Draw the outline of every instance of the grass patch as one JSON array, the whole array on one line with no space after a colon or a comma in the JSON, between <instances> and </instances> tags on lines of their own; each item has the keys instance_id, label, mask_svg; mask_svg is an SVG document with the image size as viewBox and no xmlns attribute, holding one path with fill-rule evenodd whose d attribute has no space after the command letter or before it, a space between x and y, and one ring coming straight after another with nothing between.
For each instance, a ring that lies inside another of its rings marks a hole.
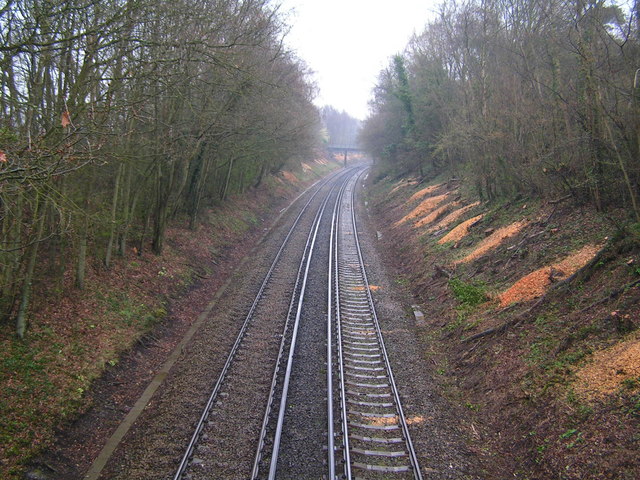
<instances>
[{"instance_id":1,"label":"grass patch","mask_svg":"<svg viewBox=\"0 0 640 480\"><path fill-rule=\"evenodd\" d=\"M465 283L459 279L455 278L449 281L449 285L455 297L463 306L474 307L487 301L488 297L484 285L478 284Z\"/></svg>"},{"instance_id":2,"label":"grass patch","mask_svg":"<svg viewBox=\"0 0 640 480\"><path fill-rule=\"evenodd\" d=\"M97 303L91 311L65 325L42 325L35 323L26 338L21 340L14 337L10 329L5 327L0 332L0 383L3 387L0 391L0 456L3 464L0 468L0 478L22 478L22 465L52 441L55 427L62 421L82 411L85 405L85 395L94 379L98 377L107 365L115 365L121 353L129 348L142 335L167 314L162 305L148 306L125 291L110 291L96 296Z\"/></svg>"}]
</instances>

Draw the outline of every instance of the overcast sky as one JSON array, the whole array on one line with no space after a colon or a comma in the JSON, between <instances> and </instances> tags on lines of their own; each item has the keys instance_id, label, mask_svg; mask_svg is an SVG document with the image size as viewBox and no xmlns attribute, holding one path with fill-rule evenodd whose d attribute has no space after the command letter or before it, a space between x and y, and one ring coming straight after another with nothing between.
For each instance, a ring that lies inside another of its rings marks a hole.
<instances>
[{"instance_id":1,"label":"overcast sky","mask_svg":"<svg viewBox=\"0 0 640 480\"><path fill-rule=\"evenodd\" d=\"M291 11L288 21L292 28L286 42L307 64L314 73L314 79L320 91L316 102L319 106L331 105L339 110L344 110L356 118L365 119L368 111L368 101L380 70L388 66L390 57L402 51L414 32L420 33L433 14L440 0L281 0L284 11Z\"/></svg>"}]
</instances>

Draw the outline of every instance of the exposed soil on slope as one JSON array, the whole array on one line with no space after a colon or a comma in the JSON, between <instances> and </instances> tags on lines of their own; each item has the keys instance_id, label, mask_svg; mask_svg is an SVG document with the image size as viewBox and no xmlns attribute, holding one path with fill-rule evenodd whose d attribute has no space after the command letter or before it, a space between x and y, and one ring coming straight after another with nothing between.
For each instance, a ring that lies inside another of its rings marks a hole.
<instances>
[{"instance_id":1,"label":"exposed soil on slope","mask_svg":"<svg viewBox=\"0 0 640 480\"><path fill-rule=\"evenodd\" d=\"M260 236L260 229L256 228L245 234L243 239L225 248L216 264L215 274L200 279L182 296L178 296L170 302L166 319L150 332L141 338L133 349L125 353L114 366L109 368L92 385L85 398L86 412L72 423L62 426L55 438L55 445L34 462L39 469L53 473L61 478L80 478L97 456L106 441L128 412L197 317L231 273L234 267L250 250ZM203 249L175 245L189 256L202 254ZM160 295L156 288L147 286L147 295Z\"/></svg>"},{"instance_id":2,"label":"exposed soil on slope","mask_svg":"<svg viewBox=\"0 0 640 480\"><path fill-rule=\"evenodd\" d=\"M466 412L467 420L473 427L476 449L497 460L493 478L550 479L627 479L640 478L640 382L636 330L640 325L640 229L634 225L622 230L624 212L606 217L567 201L545 203L521 200L500 204L478 204L457 195L457 181L433 187L413 181L391 184L384 181L371 185L369 199L377 219L388 264L396 272L397 281L407 285L425 312L422 349L433 376L438 379L441 391ZM451 206L436 203L407 222L400 221L432 197L444 195L449 191ZM508 235L501 236L486 251L479 248L497 232L515 223L520 226ZM532 282L502 305L495 299L521 282ZM545 272L537 279L528 276L537 271Z\"/></svg>"}]
</instances>

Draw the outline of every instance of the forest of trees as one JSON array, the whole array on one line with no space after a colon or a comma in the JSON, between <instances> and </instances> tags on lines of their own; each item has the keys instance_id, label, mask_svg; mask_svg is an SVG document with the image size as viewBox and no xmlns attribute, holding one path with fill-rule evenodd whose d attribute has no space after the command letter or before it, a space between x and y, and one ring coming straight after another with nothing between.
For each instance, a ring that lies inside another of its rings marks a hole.
<instances>
[{"instance_id":1,"label":"forest of trees","mask_svg":"<svg viewBox=\"0 0 640 480\"><path fill-rule=\"evenodd\" d=\"M439 7L437 16L380 75L371 104L371 114L364 125L360 141L387 173L432 176L444 173L464 178L484 200L521 195L560 198L570 195L579 201L591 203L600 210L624 207L639 221L638 188L640 177L640 3L619 5L613 0L463 0L446 2Z\"/></svg>"},{"instance_id":2,"label":"forest of trees","mask_svg":"<svg viewBox=\"0 0 640 480\"><path fill-rule=\"evenodd\" d=\"M323 126L326 131L328 145L332 146L353 147L357 146L359 131L361 127L361 121L351 116L346 112L338 110L331 106L325 106L320 109L320 114Z\"/></svg>"},{"instance_id":3,"label":"forest of trees","mask_svg":"<svg viewBox=\"0 0 640 480\"><path fill-rule=\"evenodd\" d=\"M8 0L0 10L0 222L0 320L16 322L17 335L24 336L33 279L39 272L56 281L72 271L77 288L83 288L88 259L97 259L108 269L114 257L135 246L140 252L148 243L156 254L161 254L168 220L177 216L195 227L202 208L253 186L291 161L304 157L320 142L319 113L311 102L314 91L307 79L306 67L282 45L286 28L279 13L267 0Z\"/></svg>"}]
</instances>

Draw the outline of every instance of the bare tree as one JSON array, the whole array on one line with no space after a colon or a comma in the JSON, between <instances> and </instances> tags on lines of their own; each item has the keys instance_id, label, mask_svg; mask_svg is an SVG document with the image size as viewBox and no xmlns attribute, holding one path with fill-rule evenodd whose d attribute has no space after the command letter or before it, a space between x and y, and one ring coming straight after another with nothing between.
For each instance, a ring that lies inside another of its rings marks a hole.
<instances>
[{"instance_id":1,"label":"bare tree","mask_svg":"<svg viewBox=\"0 0 640 480\"><path fill-rule=\"evenodd\" d=\"M141 252L149 240L157 255L163 250L167 226L173 217L186 214L194 228L201 209L259 182L266 175L308 151L317 139L318 119L304 65L283 47L284 26L277 8L266 0L220 0L161 2L150 0L71 0L63 3L40 0L15 0L0 8L0 112L0 204L3 213L0 252L0 278L3 315L20 319L17 332L24 335L30 287L42 267L56 263L62 273L66 257L76 270L76 286L84 288L88 257L100 258L108 269L116 254L124 255L132 240Z\"/></svg>"}]
</instances>

